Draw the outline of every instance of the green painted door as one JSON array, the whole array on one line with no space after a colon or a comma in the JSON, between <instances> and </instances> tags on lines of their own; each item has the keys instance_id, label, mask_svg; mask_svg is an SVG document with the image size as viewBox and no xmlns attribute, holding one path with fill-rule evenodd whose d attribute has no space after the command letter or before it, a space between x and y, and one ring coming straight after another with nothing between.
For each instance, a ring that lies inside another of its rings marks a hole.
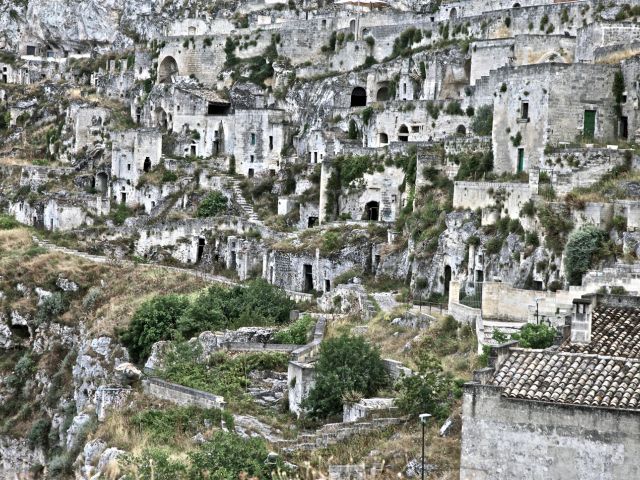
<instances>
[{"instance_id":1,"label":"green painted door","mask_svg":"<svg viewBox=\"0 0 640 480\"><path fill-rule=\"evenodd\" d=\"M584 114L584 127L583 134L585 138L593 138L595 134L596 110L586 110Z\"/></svg>"},{"instance_id":2,"label":"green painted door","mask_svg":"<svg viewBox=\"0 0 640 480\"><path fill-rule=\"evenodd\" d=\"M517 172L519 173L524 171L524 148L519 148L518 151L518 155Z\"/></svg>"}]
</instances>

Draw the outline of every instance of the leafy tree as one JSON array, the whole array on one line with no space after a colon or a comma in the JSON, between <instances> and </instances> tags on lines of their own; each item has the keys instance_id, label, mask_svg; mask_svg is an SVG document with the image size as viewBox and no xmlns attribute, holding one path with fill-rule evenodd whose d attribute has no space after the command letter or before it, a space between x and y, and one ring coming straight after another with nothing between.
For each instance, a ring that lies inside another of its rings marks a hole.
<instances>
[{"instance_id":1,"label":"leafy tree","mask_svg":"<svg viewBox=\"0 0 640 480\"><path fill-rule=\"evenodd\" d=\"M596 259L604 241L606 236L605 232L591 225L587 225L571 234L568 239L565 252L565 266L567 279L571 285L580 285L583 274L587 272Z\"/></svg>"},{"instance_id":2,"label":"leafy tree","mask_svg":"<svg viewBox=\"0 0 640 480\"><path fill-rule=\"evenodd\" d=\"M325 418L342 412L343 395L357 394L368 397L376 394L378 390L388 384L389 380L378 350L360 337L342 335L328 340L321 345L316 366L316 384L303 402L303 406L313 418Z\"/></svg>"},{"instance_id":3,"label":"leafy tree","mask_svg":"<svg viewBox=\"0 0 640 480\"><path fill-rule=\"evenodd\" d=\"M148 356L151 352L151 347L155 342L172 338L179 318L183 315L188 305L188 300L182 296L171 294L155 297L143 303L135 313L127 330L121 333L121 340L128 348L133 360L137 362Z\"/></svg>"},{"instance_id":4,"label":"leafy tree","mask_svg":"<svg viewBox=\"0 0 640 480\"><path fill-rule=\"evenodd\" d=\"M475 134L482 136L487 136L491 135L492 131L493 123L493 107L490 105L486 105L480 107L476 110L471 123L471 128Z\"/></svg>"},{"instance_id":5,"label":"leafy tree","mask_svg":"<svg viewBox=\"0 0 640 480\"><path fill-rule=\"evenodd\" d=\"M524 348L543 349L550 347L554 342L556 334L556 329L545 324L532 324L528 323L518 332L511 335L511 338L519 341L519 345Z\"/></svg>"},{"instance_id":6,"label":"leafy tree","mask_svg":"<svg viewBox=\"0 0 640 480\"><path fill-rule=\"evenodd\" d=\"M450 407L456 385L451 375L443 371L440 361L428 351L423 350L416 363L418 368L417 374L409 377L403 377L400 381L398 387L400 393L397 402L398 407L410 414L430 413L438 419L444 419L449 415Z\"/></svg>"},{"instance_id":7,"label":"leafy tree","mask_svg":"<svg viewBox=\"0 0 640 480\"><path fill-rule=\"evenodd\" d=\"M201 201L197 209L196 214L197 217L213 217L226 209L228 200L220 191L212 191Z\"/></svg>"}]
</instances>

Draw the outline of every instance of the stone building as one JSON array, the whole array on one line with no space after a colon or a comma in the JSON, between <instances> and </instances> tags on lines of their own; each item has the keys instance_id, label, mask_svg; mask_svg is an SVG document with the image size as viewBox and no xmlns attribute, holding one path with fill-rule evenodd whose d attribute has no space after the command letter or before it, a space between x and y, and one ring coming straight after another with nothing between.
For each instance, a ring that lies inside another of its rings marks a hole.
<instances>
[{"instance_id":1,"label":"stone building","mask_svg":"<svg viewBox=\"0 0 640 480\"><path fill-rule=\"evenodd\" d=\"M493 349L488 368L476 372L475 381L465 385L463 404L462 448L460 479L518 478L523 479L552 478L577 479L636 478L640 471L640 461L637 455L640 444L640 364L639 357L640 297L628 297L591 295L574 300L572 318L568 334L559 349L529 350L506 344Z\"/></svg>"},{"instance_id":2,"label":"stone building","mask_svg":"<svg viewBox=\"0 0 640 480\"><path fill-rule=\"evenodd\" d=\"M162 134L156 129L137 129L114 133L112 139L113 143L112 150L111 175L112 185L112 198L114 202L134 206L141 203L137 193L137 187L138 181L142 175L160 164L162 153Z\"/></svg>"},{"instance_id":3,"label":"stone building","mask_svg":"<svg viewBox=\"0 0 640 480\"><path fill-rule=\"evenodd\" d=\"M494 169L497 173L507 172L512 173L527 171L540 166L547 145L554 146L564 143L569 144L579 139L584 139L605 142L616 138L617 119L612 91L614 76L620 70L618 66L585 64L540 64L513 68L502 68L495 74L498 81L494 85L493 141Z\"/></svg>"}]
</instances>

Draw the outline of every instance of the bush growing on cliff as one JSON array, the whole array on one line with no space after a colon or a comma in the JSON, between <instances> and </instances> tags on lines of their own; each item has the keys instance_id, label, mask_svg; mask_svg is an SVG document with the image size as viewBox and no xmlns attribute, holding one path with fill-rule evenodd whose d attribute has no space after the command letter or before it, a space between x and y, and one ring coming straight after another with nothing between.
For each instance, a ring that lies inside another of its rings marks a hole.
<instances>
[{"instance_id":1,"label":"bush growing on cliff","mask_svg":"<svg viewBox=\"0 0 640 480\"><path fill-rule=\"evenodd\" d=\"M365 397L371 397L390 382L384 367L379 351L360 337L353 337L346 334L324 341L321 346L316 365L316 384L302 404L312 418L326 418L342 412L343 397L347 395L351 396L358 395Z\"/></svg>"},{"instance_id":2,"label":"bush growing on cliff","mask_svg":"<svg viewBox=\"0 0 640 480\"><path fill-rule=\"evenodd\" d=\"M212 191L205 196L197 208L196 216L201 218L214 216L226 210L228 200L220 191Z\"/></svg>"},{"instance_id":3,"label":"bush growing on cliff","mask_svg":"<svg viewBox=\"0 0 640 480\"><path fill-rule=\"evenodd\" d=\"M580 285L583 274L587 272L597 258L603 243L607 237L605 232L591 225L587 225L571 234L568 239L565 252L565 260L566 275L567 279L571 285Z\"/></svg>"},{"instance_id":4,"label":"bush growing on cliff","mask_svg":"<svg viewBox=\"0 0 640 480\"><path fill-rule=\"evenodd\" d=\"M492 134L493 118L493 107L488 105L480 107L476 110L471 123L471 128L476 135L484 136L488 136Z\"/></svg>"}]
</instances>

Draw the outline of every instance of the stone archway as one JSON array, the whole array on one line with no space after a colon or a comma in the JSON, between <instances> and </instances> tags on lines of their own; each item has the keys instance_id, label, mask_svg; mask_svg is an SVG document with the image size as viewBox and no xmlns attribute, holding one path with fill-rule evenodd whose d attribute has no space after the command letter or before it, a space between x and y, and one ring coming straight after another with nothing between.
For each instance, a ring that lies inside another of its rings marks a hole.
<instances>
[{"instance_id":1,"label":"stone archway","mask_svg":"<svg viewBox=\"0 0 640 480\"><path fill-rule=\"evenodd\" d=\"M158 68L158 83L172 83L172 77L179 74L179 71L177 61L172 56L168 56L163 59Z\"/></svg>"}]
</instances>

